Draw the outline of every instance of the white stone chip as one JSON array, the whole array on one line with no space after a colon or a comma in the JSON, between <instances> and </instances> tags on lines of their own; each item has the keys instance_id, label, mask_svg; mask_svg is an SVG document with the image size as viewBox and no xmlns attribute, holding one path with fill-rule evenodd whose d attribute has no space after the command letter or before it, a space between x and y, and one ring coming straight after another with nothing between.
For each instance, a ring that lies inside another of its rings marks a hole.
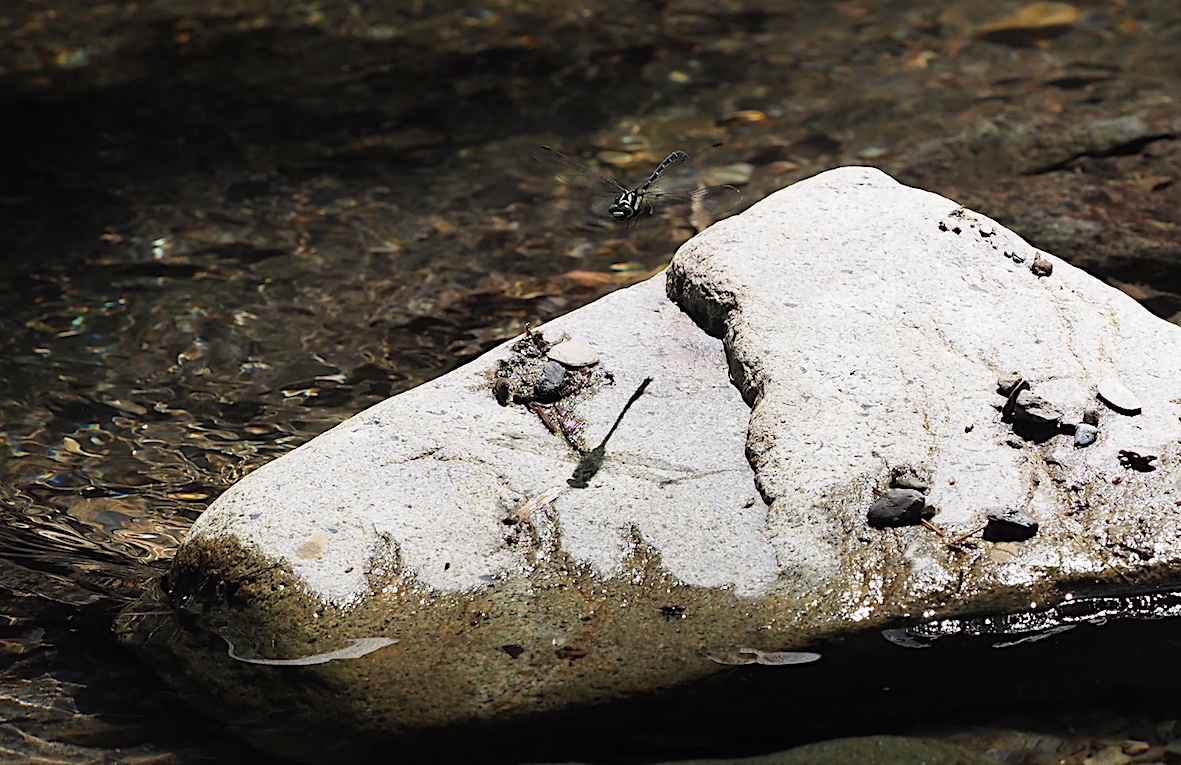
<instances>
[{"instance_id":1,"label":"white stone chip","mask_svg":"<svg viewBox=\"0 0 1181 765\"><path fill-rule=\"evenodd\" d=\"M586 343L575 339L568 339L552 347L547 354L549 358L566 366L575 368L590 366L597 364L600 358L598 353Z\"/></svg>"},{"instance_id":2,"label":"white stone chip","mask_svg":"<svg viewBox=\"0 0 1181 765\"><path fill-rule=\"evenodd\" d=\"M1140 401L1118 378L1110 377L1103 380L1098 387L1098 397L1116 411L1123 414L1134 415L1141 413L1142 406Z\"/></svg>"}]
</instances>

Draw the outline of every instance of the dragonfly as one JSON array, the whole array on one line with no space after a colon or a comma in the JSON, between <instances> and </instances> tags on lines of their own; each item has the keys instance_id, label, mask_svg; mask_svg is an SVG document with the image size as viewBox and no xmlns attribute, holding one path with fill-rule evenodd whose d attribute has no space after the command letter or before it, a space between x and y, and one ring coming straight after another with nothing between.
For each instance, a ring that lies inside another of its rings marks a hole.
<instances>
[{"instance_id":1,"label":"dragonfly","mask_svg":"<svg viewBox=\"0 0 1181 765\"><path fill-rule=\"evenodd\" d=\"M608 216L613 221L633 227L643 214L670 214L675 211L698 212L710 215L731 209L741 201L741 192L733 186L723 185L699 189L684 189L684 178L679 184L674 173L668 173L689 159L689 155L682 151L674 151L663 160L643 183L633 189L628 189L610 177L586 167L549 146L540 146L531 153L534 159L554 171L560 181L587 191L593 200L589 210L596 217Z\"/></svg>"}]
</instances>

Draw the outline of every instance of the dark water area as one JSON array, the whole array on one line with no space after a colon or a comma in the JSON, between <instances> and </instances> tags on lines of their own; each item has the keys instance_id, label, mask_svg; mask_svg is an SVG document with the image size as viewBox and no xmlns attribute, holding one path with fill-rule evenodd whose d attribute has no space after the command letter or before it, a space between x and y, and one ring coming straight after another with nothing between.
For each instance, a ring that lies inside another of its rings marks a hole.
<instances>
[{"instance_id":1,"label":"dark water area","mask_svg":"<svg viewBox=\"0 0 1181 765\"><path fill-rule=\"evenodd\" d=\"M555 2L149 2L25 2L0 5L0 512L0 760L16 762L272 762L196 712L113 641L110 618L164 570L192 521L233 481L374 403L448 371L521 331L656 273L695 226L655 217L632 229L594 225L529 158L537 144L550 144L632 184L675 148L697 155L696 180L740 185L746 207L785 185L841 164L870 164L967 204L1133 295L1159 316L1181 323L1181 106L1181 6L1165 0L1060 4L745 0L572 4ZM1042 692L1026 696L1021 725L1056 729L1080 763L1109 738L1181 739L1170 675L1153 676L1152 656L1136 654L1124 693L1107 681L1089 698L1060 673L1062 705L1049 708ZM1045 640L1079 652L1078 683L1136 644L1168 653L1176 623L1156 621L1092 627ZM973 715L835 725L812 738L941 727L946 736L967 736L973 724L1003 725L1006 711L990 707ZM617 759L697 755L665 734ZM1043 651L1013 671L1035 673ZM1010 747L1039 763L1033 745Z\"/></svg>"}]
</instances>

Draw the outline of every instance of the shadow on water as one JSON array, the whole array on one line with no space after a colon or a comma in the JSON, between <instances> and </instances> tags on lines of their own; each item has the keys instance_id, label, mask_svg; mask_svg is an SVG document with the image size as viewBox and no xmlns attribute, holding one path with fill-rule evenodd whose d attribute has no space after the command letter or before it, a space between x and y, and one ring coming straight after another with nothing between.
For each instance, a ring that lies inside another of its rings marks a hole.
<instances>
[{"instance_id":1,"label":"shadow on water","mask_svg":"<svg viewBox=\"0 0 1181 765\"><path fill-rule=\"evenodd\" d=\"M653 222L628 233L576 230L548 202L554 184L527 164L530 147L559 140L623 178L674 148L726 139L719 163L744 161L750 200L834 164L883 158L913 178L986 199L996 182L957 183L942 155L909 157L904 148L946 134L949 113L965 123L1000 110L1068 115L1145 90L1170 73L1171 5L1133 31L1102 8L1055 49L1007 49L958 39L953 11L887 2L877 17L853 5L703 9L660 3L588 4L584 16L538 2L488 10L460 3L381 4L84 3L5 7L0 77L0 497L0 749L64 762L167 761L269 762L200 716L113 642L110 616L164 569L191 522L233 481L373 403L447 371L520 331L653 273L690 230ZM1087 711L1110 700L1159 715L1172 709L1169 623L1135 622L1077 631L1000 652L970 642L908 653L874 636L832 647L816 668L736 668L766 700L763 719L744 719L736 707L717 710L717 724L746 724L751 748L779 724L776 699L805 683L815 689L816 710L798 741L875 730L904 732L932 721L973 720L996 718L996 705L1037 705L1066 689L1092 690L1100 699L1074 698ZM654 717L651 732L599 755L613 760L711 752L710 732ZM1143 162L1167 157L1169 141L1132 137L1131 157L1071 157L1070 185L1098 176L1111 194L1119 177L1151 175ZM1092 49L1126 69L1085 70L1084 85L1060 86ZM1167 216L1176 187L1161 179L1152 205L1123 203ZM1160 291L1145 294L1164 316L1180 304ZM1100 49L1098 44L1134 45L1138 33L1149 51ZM712 710L711 688L702 687L695 703ZM1139 270L1122 264L1116 275L1130 282ZM1004 188L1018 213L1033 209ZM1067 230L1057 225L1044 240L1057 243ZM1029 661L1005 663L1012 649Z\"/></svg>"}]
</instances>

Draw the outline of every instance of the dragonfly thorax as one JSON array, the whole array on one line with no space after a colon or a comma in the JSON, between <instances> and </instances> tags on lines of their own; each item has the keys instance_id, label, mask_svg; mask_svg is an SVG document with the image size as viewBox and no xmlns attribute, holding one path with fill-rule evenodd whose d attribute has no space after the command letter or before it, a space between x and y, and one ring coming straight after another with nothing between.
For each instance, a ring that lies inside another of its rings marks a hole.
<instances>
[{"instance_id":1,"label":"dragonfly thorax","mask_svg":"<svg viewBox=\"0 0 1181 765\"><path fill-rule=\"evenodd\" d=\"M635 191L625 191L607 208L607 212L616 220L623 222L629 221L637 217L641 214L644 201L642 196Z\"/></svg>"}]
</instances>

